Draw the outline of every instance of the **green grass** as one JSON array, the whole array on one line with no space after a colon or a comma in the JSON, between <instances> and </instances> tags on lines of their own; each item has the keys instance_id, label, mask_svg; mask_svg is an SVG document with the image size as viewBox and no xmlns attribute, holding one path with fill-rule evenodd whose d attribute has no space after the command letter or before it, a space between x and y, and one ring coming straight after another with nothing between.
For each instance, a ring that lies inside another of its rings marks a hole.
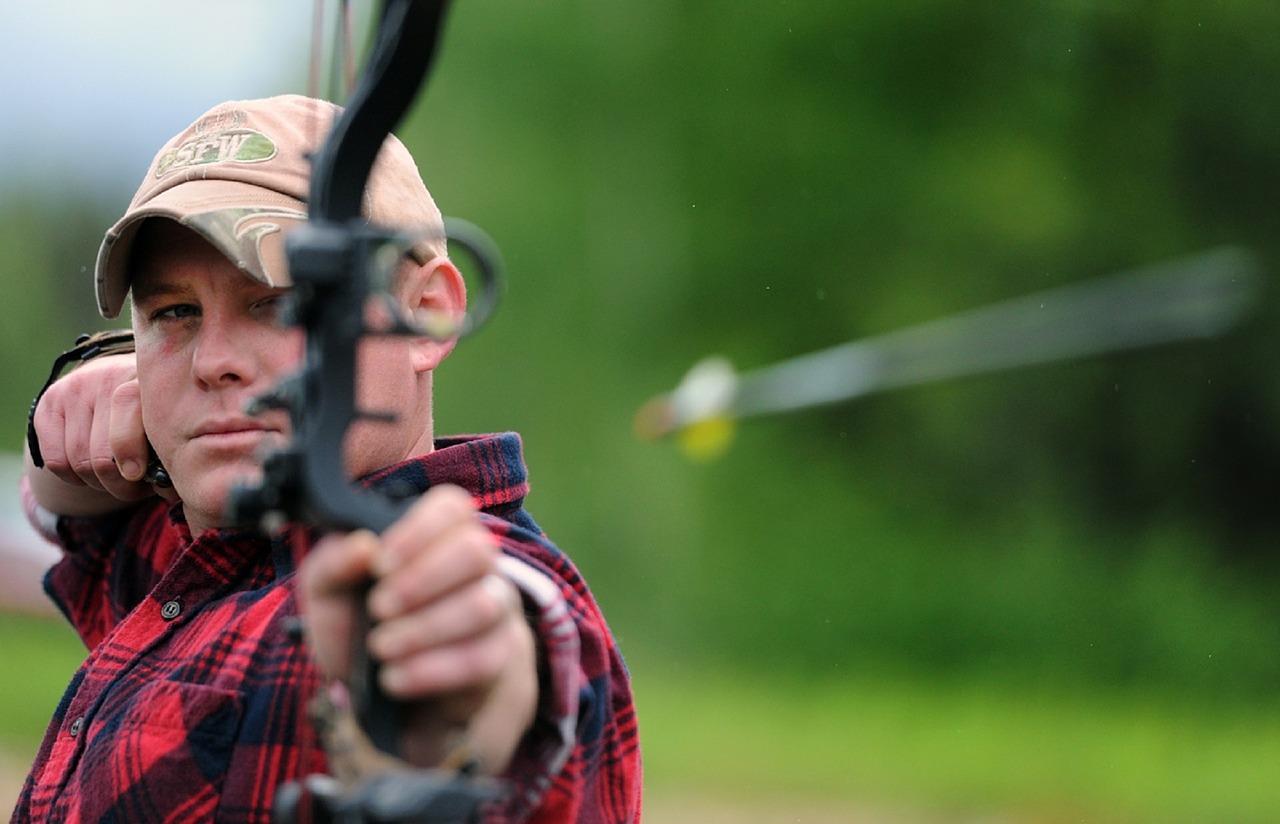
<instances>
[{"instance_id":1,"label":"green grass","mask_svg":"<svg viewBox=\"0 0 1280 824\"><path fill-rule=\"evenodd\" d=\"M1280 821L1280 707L1229 705L1136 692L1067 690L992 680L942 681L867 675L814 682L783 673L736 673L677 663L634 651L628 656L635 675L645 754L646 793L652 798L721 797L739 803L874 806L917 811L938 819L984 816L1049 824L1082 821L1110 824L1252 823ZM0 614L0 748L18 760L30 759L67 680L84 654L79 642L60 622Z\"/></svg>"},{"instance_id":2,"label":"green grass","mask_svg":"<svg viewBox=\"0 0 1280 824\"><path fill-rule=\"evenodd\" d=\"M0 747L13 754L25 756L34 753L65 687L86 654L84 647L68 626L59 619L39 618L0 612L0 743Z\"/></svg>"},{"instance_id":3,"label":"green grass","mask_svg":"<svg viewBox=\"0 0 1280 824\"><path fill-rule=\"evenodd\" d=\"M1273 822L1280 819L1280 708L1214 707L1136 694L1077 694L988 681L943 684L896 678L857 678L821 683L804 682L776 674L733 675L649 665L636 661L647 788L651 795L707 794L765 802L791 798L808 804L897 807L944 819L975 816L1034 822Z\"/></svg>"}]
</instances>

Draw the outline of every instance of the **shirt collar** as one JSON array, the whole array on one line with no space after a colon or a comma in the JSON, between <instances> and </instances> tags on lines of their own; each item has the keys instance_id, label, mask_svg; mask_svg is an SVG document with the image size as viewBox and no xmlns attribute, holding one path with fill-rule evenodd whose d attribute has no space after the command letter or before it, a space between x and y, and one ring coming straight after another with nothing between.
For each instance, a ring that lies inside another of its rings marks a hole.
<instances>
[{"instance_id":1,"label":"shirt collar","mask_svg":"<svg viewBox=\"0 0 1280 824\"><path fill-rule=\"evenodd\" d=\"M517 432L495 434L454 436L436 439L433 452L407 459L361 478L360 483L372 489L403 497L421 494L431 487L444 484L457 485L470 492L482 510L499 509L520 504L530 491L522 451L522 441ZM179 503L169 506L168 515L171 526L177 531L180 545L191 544L192 538ZM223 541L251 542L256 533L233 528L218 529L218 538Z\"/></svg>"},{"instance_id":2,"label":"shirt collar","mask_svg":"<svg viewBox=\"0 0 1280 824\"><path fill-rule=\"evenodd\" d=\"M458 436L436 439L434 451L407 460L366 476L362 482L374 489L390 491L400 488L418 495L432 486L447 484L457 485L469 491L477 500L482 509L498 508L520 503L527 496L529 489L520 436L512 431L498 434Z\"/></svg>"}]
</instances>

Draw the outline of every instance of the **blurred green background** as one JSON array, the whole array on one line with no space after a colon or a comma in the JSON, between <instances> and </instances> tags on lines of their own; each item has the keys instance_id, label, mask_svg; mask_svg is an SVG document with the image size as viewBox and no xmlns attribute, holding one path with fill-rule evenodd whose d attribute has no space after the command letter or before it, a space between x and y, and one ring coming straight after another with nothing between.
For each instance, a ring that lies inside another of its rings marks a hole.
<instances>
[{"instance_id":1,"label":"blurred green background","mask_svg":"<svg viewBox=\"0 0 1280 824\"><path fill-rule=\"evenodd\" d=\"M458 349L436 376L439 431L519 430L533 473L530 511L586 572L635 673L652 821L769 821L1262 822L1280 819L1280 602L1280 464L1279 299L1271 287L1249 323L1225 338L940 384L745 424L725 457L704 465L632 436L630 418L647 397L672 388L691 364L713 351L746 368L1030 292L1229 243L1251 246L1274 273L1280 248L1280 5L1264 0L1209 3L817 0L526 3L456 2L434 78L402 132L444 212L476 221L500 243L510 274L506 300L491 326ZM88 273L101 235L132 190L85 192L61 181L3 191L0 239L7 291L0 337L0 414L8 445L20 445L27 407L54 354L77 333L98 327ZM0 744L25 759L77 653L56 625L4 615L2 692ZM50 678L25 677L59 649Z\"/></svg>"}]
</instances>

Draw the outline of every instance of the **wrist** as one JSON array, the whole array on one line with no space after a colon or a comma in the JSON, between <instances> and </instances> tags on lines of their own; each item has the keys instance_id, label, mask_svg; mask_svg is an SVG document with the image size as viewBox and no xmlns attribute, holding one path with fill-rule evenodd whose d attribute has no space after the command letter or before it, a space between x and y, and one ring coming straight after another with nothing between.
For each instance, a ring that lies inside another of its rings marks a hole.
<instances>
[{"instance_id":1,"label":"wrist","mask_svg":"<svg viewBox=\"0 0 1280 824\"><path fill-rule=\"evenodd\" d=\"M32 465L38 469L43 468L44 462L35 426L35 417L40 401L51 386L58 380L69 365L78 365L102 356L135 352L133 332L129 330L114 330L80 335L72 348L61 353L54 361L48 378L31 403L28 417L27 434L27 451Z\"/></svg>"}]
</instances>

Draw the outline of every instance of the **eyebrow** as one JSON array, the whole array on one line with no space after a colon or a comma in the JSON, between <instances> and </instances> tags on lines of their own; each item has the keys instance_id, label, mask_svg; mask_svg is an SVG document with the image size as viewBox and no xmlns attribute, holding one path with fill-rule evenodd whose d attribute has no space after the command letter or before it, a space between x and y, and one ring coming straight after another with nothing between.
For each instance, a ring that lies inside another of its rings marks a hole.
<instances>
[{"instance_id":1,"label":"eyebrow","mask_svg":"<svg viewBox=\"0 0 1280 824\"><path fill-rule=\"evenodd\" d=\"M157 278L148 278L135 275L130 286L134 304L172 296L185 293L187 290L180 286Z\"/></svg>"}]
</instances>

